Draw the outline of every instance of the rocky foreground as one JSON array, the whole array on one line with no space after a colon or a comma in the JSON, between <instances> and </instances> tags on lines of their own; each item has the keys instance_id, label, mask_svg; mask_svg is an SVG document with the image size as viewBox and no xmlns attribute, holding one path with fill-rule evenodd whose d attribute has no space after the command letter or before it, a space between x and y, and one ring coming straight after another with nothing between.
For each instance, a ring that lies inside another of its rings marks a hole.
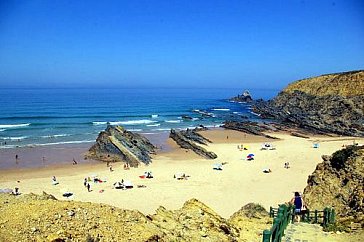
<instances>
[{"instance_id":1,"label":"rocky foreground","mask_svg":"<svg viewBox=\"0 0 364 242\"><path fill-rule=\"evenodd\" d=\"M304 191L304 198L308 206L311 210L318 209L325 207L334 207L337 214L338 225L341 230L352 231L364 229L364 146L350 146L331 155L333 156L323 156L323 162L317 165L316 169L308 179L308 184Z\"/></svg>"},{"instance_id":2,"label":"rocky foreground","mask_svg":"<svg viewBox=\"0 0 364 242\"><path fill-rule=\"evenodd\" d=\"M196 199L192 199L186 202L181 209L173 211L168 210L163 207L158 208L155 214L147 216L137 211L120 209L108 205L69 201L59 201L49 194L37 195L31 194L18 196L6 195L0 195L0 241L98 241L98 238L102 241L260 241L262 231L270 226L271 222L267 212L261 206L254 204L248 204L228 219L224 219L208 207Z\"/></svg>"},{"instance_id":3,"label":"rocky foreground","mask_svg":"<svg viewBox=\"0 0 364 242\"><path fill-rule=\"evenodd\" d=\"M296 124L300 127L306 129L319 133L333 133L342 135L357 136L364 136L364 70L354 71L324 75L317 77L300 80L291 84L272 100L268 101L259 100L254 103L253 108L254 112L259 113L262 118L272 118L283 122Z\"/></svg>"},{"instance_id":4,"label":"rocky foreground","mask_svg":"<svg viewBox=\"0 0 364 242\"><path fill-rule=\"evenodd\" d=\"M139 134L128 131L120 126L114 126L108 125L106 129L100 133L96 141L96 144L91 147L86 157L91 158L97 160L108 162L113 162L122 161L128 164L133 167L137 167L141 162L148 165L151 161L151 155L156 153L155 152L156 147L152 144L146 138Z\"/></svg>"}]
</instances>

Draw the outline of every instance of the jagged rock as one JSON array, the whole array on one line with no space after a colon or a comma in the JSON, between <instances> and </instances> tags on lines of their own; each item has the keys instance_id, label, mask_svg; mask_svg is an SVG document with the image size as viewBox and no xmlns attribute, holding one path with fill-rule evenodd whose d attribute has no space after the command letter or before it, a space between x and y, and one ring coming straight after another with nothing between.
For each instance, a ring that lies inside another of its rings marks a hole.
<instances>
[{"instance_id":1,"label":"jagged rock","mask_svg":"<svg viewBox=\"0 0 364 242\"><path fill-rule=\"evenodd\" d=\"M150 143L148 139L139 134L128 131L120 126L114 126L108 125L105 131L100 132L99 136L96 140L96 144L91 147L87 156L89 158L108 162L113 161L121 161L125 162L134 167L138 166L140 162L148 165L151 161L151 154L155 154L156 147Z\"/></svg>"},{"instance_id":2,"label":"jagged rock","mask_svg":"<svg viewBox=\"0 0 364 242\"><path fill-rule=\"evenodd\" d=\"M262 118L273 118L284 122L297 124L300 127L318 133L333 133L342 135L359 136L364 136L364 71L355 71L351 72L330 74L298 81L291 84L272 100L268 101L259 100L254 103L253 108L254 112L259 113Z\"/></svg>"},{"instance_id":3,"label":"jagged rock","mask_svg":"<svg viewBox=\"0 0 364 242\"><path fill-rule=\"evenodd\" d=\"M249 91L247 90L245 90L242 94L237 96L230 99L230 101L237 102L252 102L253 100L251 95Z\"/></svg>"},{"instance_id":4,"label":"jagged rock","mask_svg":"<svg viewBox=\"0 0 364 242\"><path fill-rule=\"evenodd\" d=\"M260 136L267 137L265 138L277 139L277 138L263 133L263 132L268 131L272 131L272 129L273 127L263 124L259 124L255 122L245 121L246 122L226 121L223 125L222 127L226 129L230 129L235 130L246 133Z\"/></svg>"},{"instance_id":5,"label":"jagged rock","mask_svg":"<svg viewBox=\"0 0 364 242\"><path fill-rule=\"evenodd\" d=\"M350 231L350 226L353 224L359 224L364 229L364 151L364 146L350 146L346 148L338 151L330 157L327 156L323 157L324 161L316 166L316 170L309 176L306 187L304 190L304 199L306 203L311 210L318 209L328 206L334 207L337 214L339 225Z\"/></svg>"},{"instance_id":6,"label":"jagged rock","mask_svg":"<svg viewBox=\"0 0 364 242\"><path fill-rule=\"evenodd\" d=\"M208 151L203 147L196 144L197 143L202 145L206 145L208 143L206 142L211 143L211 141L199 134L194 130L188 129L184 131L177 131L173 129L171 129L169 137L173 139L181 148L191 150L197 154L208 159L216 159L217 155L213 152Z\"/></svg>"}]
</instances>

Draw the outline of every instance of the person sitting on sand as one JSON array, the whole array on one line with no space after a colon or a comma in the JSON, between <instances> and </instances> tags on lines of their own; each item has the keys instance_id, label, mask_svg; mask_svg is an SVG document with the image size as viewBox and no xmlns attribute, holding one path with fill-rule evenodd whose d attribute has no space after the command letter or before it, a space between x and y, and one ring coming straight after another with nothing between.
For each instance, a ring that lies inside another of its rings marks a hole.
<instances>
[{"instance_id":1,"label":"person sitting on sand","mask_svg":"<svg viewBox=\"0 0 364 242\"><path fill-rule=\"evenodd\" d=\"M293 197L290 202L291 204L295 205L295 220L298 222L300 222L300 215L302 215L302 209L304 206L304 202L299 192L295 192Z\"/></svg>"},{"instance_id":2,"label":"person sitting on sand","mask_svg":"<svg viewBox=\"0 0 364 242\"><path fill-rule=\"evenodd\" d=\"M19 188L17 187L15 187L13 192L11 193L14 195L20 195Z\"/></svg>"},{"instance_id":3,"label":"person sitting on sand","mask_svg":"<svg viewBox=\"0 0 364 242\"><path fill-rule=\"evenodd\" d=\"M112 172L114 171L111 165L109 169L111 173Z\"/></svg>"},{"instance_id":4,"label":"person sitting on sand","mask_svg":"<svg viewBox=\"0 0 364 242\"><path fill-rule=\"evenodd\" d=\"M75 158L73 158L73 165L77 165L77 160L76 162Z\"/></svg>"},{"instance_id":5,"label":"person sitting on sand","mask_svg":"<svg viewBox=\"0 0 364 242\"><path fill-rule=\"evenodd\" d=\"M269 168L265 168L264 170L263 168L263 173L270 173L273 171Z\"/></svg>"},{"instance_id":6,"label":"person sitting on sand","mask_svg":"<svg viewBox=\"0 0 364 242\"><path fill-rule=\"evenodd\" d=\"M52 178L52 184L54 185L58 185L59 183L54 175Z\"/></svg>"},{"instance_id":7,"label":"person sitting on sand","mask_svg":"<svg viewBox=\"0 0 364 242\"><path fill-rule=\"evenodd\" d=\"M284 165L284 168L289 169L290 167L289 161L288 163L287 161Z\"/></svg>"},{"instance_id":8,"label":"person sitting on sand","mask_svg":"<svg viewBox=\"0 0 364 242\"><path fill-rule=\"evenodd\" d=\"M84 183L83 183L86 188L88 181L88 179L87 178L84 178Z\"/></svg>"}]
</instances>

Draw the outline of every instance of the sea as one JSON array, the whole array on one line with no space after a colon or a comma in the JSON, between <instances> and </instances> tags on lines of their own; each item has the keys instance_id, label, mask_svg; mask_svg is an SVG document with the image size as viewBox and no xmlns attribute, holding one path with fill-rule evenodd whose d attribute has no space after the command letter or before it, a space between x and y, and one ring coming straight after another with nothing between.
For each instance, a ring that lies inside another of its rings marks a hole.
<instances>
[{"instance_id":1,"label":"sea","mask_svg":"<svg viewBox=\"0 0 364 242\"><path fill-rule=\"evenodd\" d=\"M131 131L151 136L169 132L172 129L179 129L194 128L201 125L208 127L219 127L225 120L240 119L260 120L258 116L251 109L250 104L232 102L228 99L241 93L245 90L241 89L208 88L204 89L175 89L171 88L165 89L85 89L79 88L77 89L0 89L0 149L71 144L79 144L95 142L99 132L105 129L108 124L115 125L120 125ZM251 89L250 92L254 99L262 98L266 100L274 97L279 92L275 90Z\"/></svg>"}]
</instances>

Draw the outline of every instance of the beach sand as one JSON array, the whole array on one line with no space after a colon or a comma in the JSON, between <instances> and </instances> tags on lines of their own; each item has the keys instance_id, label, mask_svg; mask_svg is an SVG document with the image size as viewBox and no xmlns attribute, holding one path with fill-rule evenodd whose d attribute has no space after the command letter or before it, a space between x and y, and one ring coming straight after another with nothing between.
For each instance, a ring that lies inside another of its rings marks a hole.
<instances>
[{"instance_id":1,"label":"beach sand","mask_svg":"<svg viewBox=\"0 0 364 242\"><path fill-rule=\"evenodd\" d=\"M160 205L168 209L179 209L187 199L196 198L209 206L226 219L246 204L251 202L260 203L267 209L290 200L294 191L303 192L308 177L314 170L317 164L321 162L321 155L329 155L338 150L344 145L352 144L354 139L350 137L313 137L309 139L294 137L284 133L273 133L280 140L272 140L229 130L209 130L202 133L214 142L208 145L207 149L215 152L219 157L215 160L206 160L188 151L177 148L172 141L168 141L172 148L170 152L163 152L154 157L152 165L124 170L121 163L112 164L114 171L110 172L105 163L86 162L78 165L67 165L28 169L9 169L0 171L0 188L10 188L19 187L22 193L36 193L40 194L44 191L54 195L59 199L64 199L61 195L65 192L74 192L73 200L108 204L126 209L136 209L146 214L152 214ZM108 181L103 183L91 184L92 192L88 192L83 185L83 178L96 175L102 180ZM113 189L113 183L123 179L132 181L134 188L129 190L121 190ZM172 175L179 172L183 172L191 176L188 180L175 180ZM275 146L277 150L260 150L262 143L268 141ZM146 171L153 171L154 179L142 179L138 177ZM212 169L214 163L227 162L222 171L217 171ZM55 174L60 185L53 186L50 179ZM246 161L246 156L252 152L255 156L254 161ZM320 140L320 146L316 149L312 147L314 140ZM248 150L240 151L237 146L243 144L247 145ZM284 169L284 162L290 162L291 169ZM270 168L273 172L266 174L261 171L265 168ZM356 143L364 143L364 139L355 138ZM145 185L145 188L137 188L137 185Z\"/></svg>"}]
</instances>

